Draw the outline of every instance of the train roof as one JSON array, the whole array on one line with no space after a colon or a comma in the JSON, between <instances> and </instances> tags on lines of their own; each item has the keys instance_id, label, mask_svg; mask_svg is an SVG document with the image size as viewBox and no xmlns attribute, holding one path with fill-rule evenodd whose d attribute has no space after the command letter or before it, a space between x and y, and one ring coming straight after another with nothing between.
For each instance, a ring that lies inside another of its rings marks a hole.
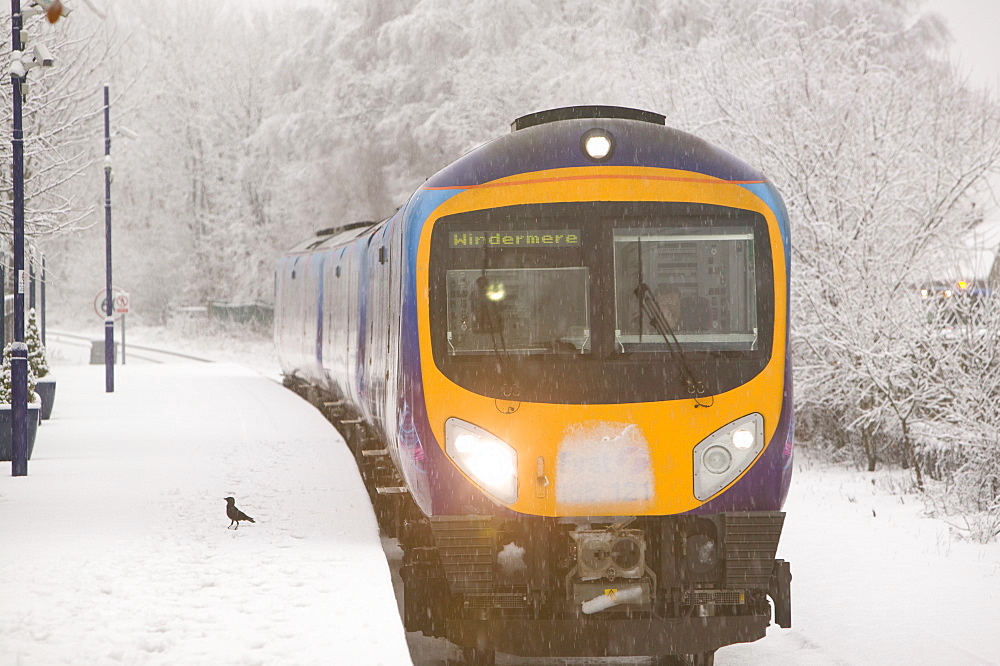
<instances>
[{"instance_id":1,"label":"train roof","mask_svg":"<svg viewBox=\"0 0 1000 666\"><path fill-rule=\"evenodd\" d=\"M381 221L361 221L343 224L339 226L323 229L317 232L315 236L298 244L290 250L289 254L308 252L324 247L333 247L348 242L365 234L373 227L378 225Z\"/></svg>"},{"instance_id":2,"label":"train roof","mask_svg":"<svg viewBox=\"0 0 1000 666\"><path fill-rule=\"evenodd\" d=\"M517 118L511 125L512 132L540 125L563 120L586 119L609 119L613 118L634 120L656 124L665 125L665 116L654 112L625 107L611 106L589 105L591 106L572 106L540 111Z\"/></svg>"},{"instance_id":3,"label":"train roof","mask_svg":"<svg viewBox=\"0 0 1000 666\"><path fill-rule=\"evenodd\" d=\"M691 171L731 181L752 183L766 181L760 171L724 150L688 133L665 126L665 116L652 112L622 107L598 106L582 106L546 110L520 117L512 123L512 132L486 144L467 154L428 179L424 188L474 186L519 173L561 168L594 166L597 162L581 149L588 132L598 131L609 135L613 143L612 153L598 162L604 166L647 166Z\"/></svg>"}]
</instances>

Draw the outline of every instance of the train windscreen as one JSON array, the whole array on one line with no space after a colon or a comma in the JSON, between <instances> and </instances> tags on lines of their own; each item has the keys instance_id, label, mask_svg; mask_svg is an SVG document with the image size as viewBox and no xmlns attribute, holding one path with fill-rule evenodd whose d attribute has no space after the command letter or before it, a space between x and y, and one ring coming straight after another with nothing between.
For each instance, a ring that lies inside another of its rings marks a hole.
<instances>
[{"instance_id":1,"label":"train windscreen","mask_svg":"<svg viewBox=\"0 0 1000 666\"><path fill-rule=\"evenodd\" d=\"M714 394L737 387L761 371L770 359L774 329L774 278L767 224L763 216L750 211L704 204L647 202L587 202L525 205L473 211L443 217L433 225L429 263L429 324L434 361L448 379L481 395L504 397L515 391L522 400L562 403L624 402L687 398L685 376L692 374Z\"/></svg>"},{"instance_id":2,"label":"train windscreen","mask_svg":"<svg viewBox=\"0 0 1000 666\"><path fill-rule=\"evenodd\" d=\"M588 269L584 267L564 267L560 268L526 268L493 270L459 269L447 271L447 337L449 354L476 354L494 351L499 347L509 353L543 354L569 351L587 353L590 349L588 294Z\"/></svg>"},{"instance_id":3,"label":"train windscreen","mask_svg":"<svg viewBox=\"0 0 1000 666\"><path fill-rule=\"evenodd\" d=\"M670 227L616 228L614 232L616 343L622 351L644 353L662 351L674 340L685 350L754 350L757 344L757 306L754 258L754 234L751 226L696 228ZM638 284L645 284L667 324L667 330L658 330L640 304Z\"/></svg>"}]
</instances>

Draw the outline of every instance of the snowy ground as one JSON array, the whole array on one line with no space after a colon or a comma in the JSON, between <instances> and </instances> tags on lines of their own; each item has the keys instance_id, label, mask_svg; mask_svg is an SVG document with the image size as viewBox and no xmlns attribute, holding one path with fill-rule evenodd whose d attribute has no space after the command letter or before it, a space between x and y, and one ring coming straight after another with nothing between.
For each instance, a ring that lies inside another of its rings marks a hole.
<instances>
[{"instance_id":1,"label":"snowy ground","mask_svg":"<svg viewBox=\"0 0 1000 666\"><path fill-rule=\"evenodd\" d=\"M130 364L116 369L116 393L105 394L103 367L82 365L83 351L52 346L59 386L54 418L41 426L28 478L13 479L0 467L0 664L408 664L442 666L458 658L458 650L443 641L403 632L389 583L400 553L390 539L380 548L373 517L351 459L332 429L315 410L276 384L277 367L266 341L210 341L203 338L177 348L246 364ZM957 540L943 522L923 517L920 497L899 493L906 484L889 472L862 473L818 462L799 452L779 555L793 563L793 629L771 628L763 641L719 650L718 666L761 664L956 664L1000 664L1000 544L979 545ZM230 494L258 523L227 531L223 497ZM501 655L500 664L598 664L600 660L527 660ZM140 330L132 337L136 343L155 344L160 333ZM608 663L645 664L645 659L628 659Z\"/></svg>"},{"instance_id":2,"label":"snowy ground","mask_svg":"<svg viewBox=\"0 0 1000 666\"><path fill-rule=\"evenodd\" d=\"M57 365L58 392L53 418L40 426L28 477L12 478L5 462L0 479L0 665L107 664L407 664L410 660L372 510L351 458L330 425L312 407L271 380L236 364L134 364L116 368L116 392L105 394L103 366ZM229 495L258 522L229 531L223 498Z\"/></svg>"}]
</instances>

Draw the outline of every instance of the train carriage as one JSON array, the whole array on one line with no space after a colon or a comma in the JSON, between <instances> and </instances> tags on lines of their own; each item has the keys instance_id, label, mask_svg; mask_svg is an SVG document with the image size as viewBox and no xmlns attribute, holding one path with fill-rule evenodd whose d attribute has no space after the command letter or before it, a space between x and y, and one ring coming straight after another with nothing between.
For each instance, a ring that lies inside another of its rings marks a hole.
<instances>
[{"instance_id":1,"label":"train carriage","mask_svg":"<svg viewBox=\"0 0 1000 666\"><path fill-rule=\"evenodd\" d=\"M710 663L717 647L761 638L770 620L790 626L789 566L775 556L784 516L781 509L790 479L793 428L788 333L789 234L786 213L777 191L756 169L696 137L666 127L663 115L615 107L571 107L532 114L514 121L512 132L467 154L428 180L395 215L384 222L345 226L301 244L277 265L275 339L286 383L325 408L354 450L385 532L399 537L404 553L404 620L408 629L448 638L465 648L468 661L489 663L496 651L526 655L658 655L666 662Z\"/></svg>"}]
</instances>

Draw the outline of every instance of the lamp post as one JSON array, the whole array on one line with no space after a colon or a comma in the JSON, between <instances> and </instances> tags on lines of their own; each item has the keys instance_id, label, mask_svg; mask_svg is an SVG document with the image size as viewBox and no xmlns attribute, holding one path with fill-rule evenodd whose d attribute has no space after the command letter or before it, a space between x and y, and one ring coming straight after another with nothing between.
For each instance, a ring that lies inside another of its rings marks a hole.
<instances>
[{"instance_id":1,"label":"lamp post","mask_svg":"<svg viewBox=\"0 0 1000 666\"><path fill-rule=\"evenodd\" d=\"M36 308L36 290L37 286L36 277L36 260L37 248L32 246L29 251L27 260L29 277L29 288L28 292L29 302L28 306L29 310Z\"/></svg>"},{"instance_id":2,"label":"lamp post","mask_svg":"<svg viewBox=\"0 0 1000 666\"><path fill-rule=\"evenodd\" d=\"M111 190L111 180L112 180L110 151L111 147L109 97L109 84L103 87L104 103L105 160L104 164L105 180L105 221L106 243L106 287L105 348L106 384L106 392L114 392L114 330L112 280Z\"/></svg>"},{"instance_id":3,"label":"lamp post","mask_svg":"<svg viewBox=\"0 0 1000 666\"><path fill-rule=\"evenodd\" d=\"M11 358L12 404L12 476L27 476L28 429L27 418L27 374L28 368L27 347L24 341L24 293L27 282L24 269L24 172L22 98L21 84L26 71L21 57L14 56L11 65L11 80L13 93L13 125L12 148L14 265L14 325ZM12 24L12 54L21 54L22 48L20 35L22 19L19 0L11 0Z\"/></svg>"},{"instance_id":4,"label":"lamp post","mask_svg":"<svg viewBox=\"0 0 1000 666\"><path fill-rule=\"evenodd\" d=\"M40 324L41 340L43 347L46 343L46 282L47 278L46 269L46 259L44 254L42 254L41 261L41 274L40 297Z\"/></svg>"},{"instance_id":5,"label":"lamp post","mask_svg":"<svg viewBox=\"0 0 1000 666\"><path fill-rule=\"evenodd\" d=\"M43 44L35 45L32 55L24 54L21 34L23 17L19 0L11 0L12 46L10 73L12 88L12 164L14 263L13 342L11 346L12 422L12 476L27 476L28 426L27 397L28 353L24 332L25 319L24 296L28 286L28 278L25 271L24 240L24 157L22 108L24 80L29 70L36 66L49 67L53 66L53 58ZM53 23L69 11L61 3L50 0L33 0L35 6L29 9L29 15L46 14L49 21Z\"/></svg>"}]
</instances>

